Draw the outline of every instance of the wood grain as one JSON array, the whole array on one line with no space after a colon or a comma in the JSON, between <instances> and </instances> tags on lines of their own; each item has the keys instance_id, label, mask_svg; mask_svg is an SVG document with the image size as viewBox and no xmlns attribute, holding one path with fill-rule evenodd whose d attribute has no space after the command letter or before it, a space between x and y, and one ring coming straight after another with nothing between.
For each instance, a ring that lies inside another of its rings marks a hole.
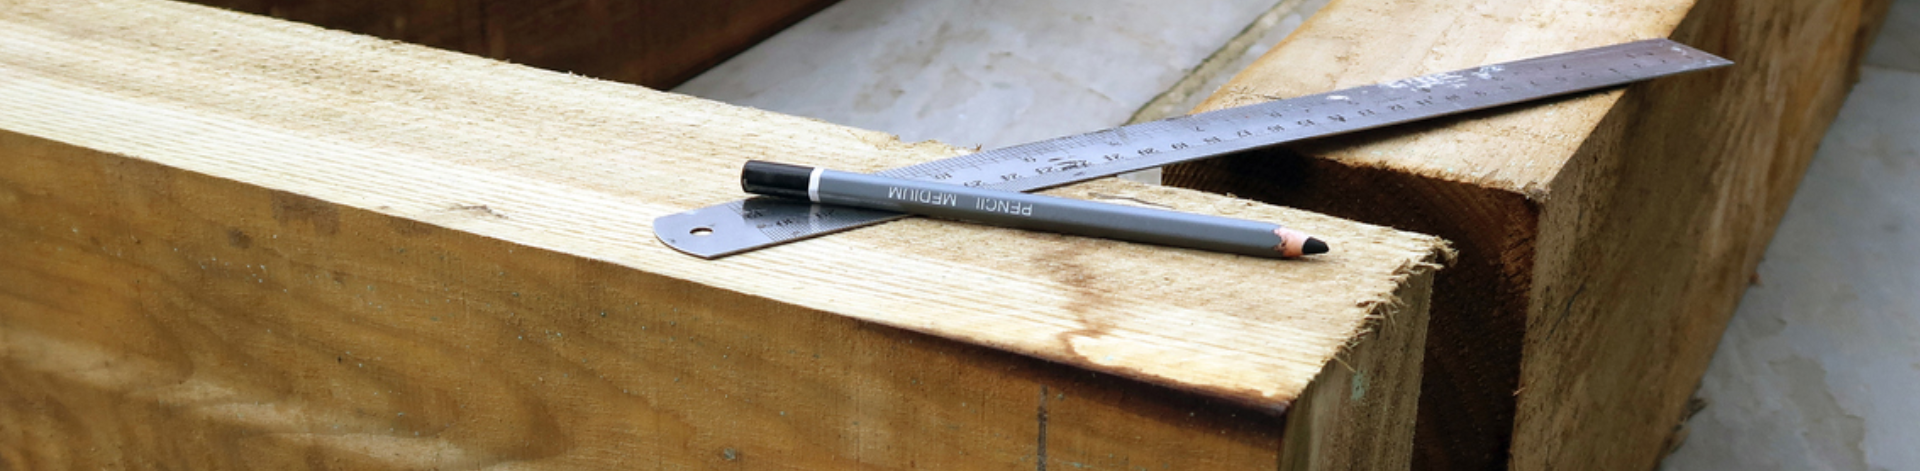
<instances>
[{"instance_id":1,"label":"wood grain","mask_svg":"<svg viewBox=\"0 0 1920 471\"><path fill-rule=\"evenodd\" d=\"M1433 180L1381 168L1354 167L1285 149L1217 159L1203 166L1169 167L1168 184L1215 190L1251 198L1269 199L1345 217L1365 217L1384 225L1445 235L1463 255L1436 280L1433 301L1435 316L1430 329L1418 427L1427 440L1417 450L1422 469L1498 469L1506 445L1495 439L1509 434L1525 310L1525 287L1531 274L1529 252L1538 221L1524 196L1488 191L1467 184ZM1300 152L1316 152L1321 148L1303 144Z\"/></svg>"},{"instance_id":2,"label":"wood grain","mask_svg":"<svg viewBox=\"0 0 1920 471\"><path fill-rule=\"evenodd\" d=\"M1107 180L1053 191L1069 197L1139 201L1189 211L1284 221L1339 243L1335 255L1288 263L914 219L709 262L672 252L650 236L653 217L741 197L733 174L750 158L867 170L953 155L958 149L622 85L202 7L148 0L59 3L0 1L0 191L0 250L21 254L0 264L0 362L10 380L0 391L0 463L20 467L328 468L733 466L914 468L1063 466L1217 468L1272 467L1307 455L1306 470L1394 463L1408 453L1431 275L1451 254L1438 238L1195 192ZM1317 413L1277 418L1288 405Z\"/></svg>"},{"instance_id":3,"label":"wood grain","mask_svg":"<svg viewBox=\"0 0 1920 471\"><path fill-rule=\"evenodd\" d=\"M1340 365L1323 370L1289 413L1283 438L1279 469L1296 470L1361 470L1408 469L1412 461L1412 443L1420 389L1420 377L1424 362L1422 352L1362 347L1340 358ZM1370 332L1375 345L1423 345L1430 320L1425 316L1399 315L1385 319ZM1417 296L1412 294L1432 289L1433 276L1415 278L1400 298L1409 304L1400 307L1407 312L1430 312L1430 296Z\"/></svg>"},{"instance_id":4,"label":"wood grain","mask_svg":"<svg viewBox=\"0 0 1920 471\"><path fill-rule=\"evenodd\" d=\"M820 469L1032 468L1042 459L1056 467L1270 468L1277 461L1281 424L1274 416L1135 382L585 259L31 137L0 132L0 244L11 255L0 267L0 362L7 378L0 390L0 463L10 469L165 467L201 469L468 468L498 465L578 469L657 467Z\"/></svg>"},{"instance_id":5,"label":"wood grain","mask_svg":"<svg viewBox=\"0 0 1920 471\"><path fill-rule=\"evenodd\" d=\"M834 0L654 0L626 2L583 0L346 0L192 0L197 3L472 54L549 69L662 89L670 89L792 24L832 4Z\"/></svg>"},{"instance_id":6,"label":"wood grain","mask_svg":"<svg viewBox=\"0 0 1920 471\"><path fill-rule=\"evenodd\" d=\"M1739 62L1733 69L1664 80L1628 89L1303 145L1290 150L1214 160L1168 170L1169 184L1227 193L1446 237L1458 245L1463 258L1437 280L1415 468L1427 469L1644 469L1654 466L1760 253L1857 68L1857 57L1885 1L1496 1L1472 3L1395 0L1337 1L1215 95L1202 110L1302 94L1636 39L1670 37Z\"/></svg>"},{"instance_id":7,"label":"wood grain","mask_svg":"<svg viewBox=\"0 0 1920 471\"><path fill-rule=\"evenodd\" d=\"M1564 468L1570 463L1650 469L1675 445L1673 434L1690 414L1685 410L1741 297L1822 138L1856 80L1861 59L1889 3L1885 0L1752 2L1702 0L1672 34L1678 40L1704 46L1741 64L1728 74L1651 84L1625 96L1598 126L1551 186L1557 193L1545 202L1541 224L1542 249L1530 303L1539 309L1530 315L1520 379L1521 393L1514 435L1514 467L1522 469Z\"/></svg>"}]
</instances>

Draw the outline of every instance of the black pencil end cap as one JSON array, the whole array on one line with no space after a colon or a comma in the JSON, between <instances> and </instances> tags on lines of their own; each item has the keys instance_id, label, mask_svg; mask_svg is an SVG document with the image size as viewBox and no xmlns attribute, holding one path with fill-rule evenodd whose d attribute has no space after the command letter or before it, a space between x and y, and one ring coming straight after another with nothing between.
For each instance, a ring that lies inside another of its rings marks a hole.
<instances>
[{"instance_id":1,"label":"black pencil end cap","mask_svg":"<svg viewBox=\"0 0 1920 471\"><path fill-rule=\"evenodd\" d=\"M1330 251L1329 245L1325 242L1316 238L1309 238L1302 244L1302 253L1306 255L1312 255L1326 253Z\"/></svg>"},{"instance_id":2,"label":"black pencil end cap","mask_svg":"<svg viewBox=\"0 0 1920 471\"><path fill-rule=\"evenodd\" d=\"M814 168L761 161L748 161L743 167L741 181L743 190L747 193L801 199L807 199L810 176Z\"/></svg>"}]
</instances>

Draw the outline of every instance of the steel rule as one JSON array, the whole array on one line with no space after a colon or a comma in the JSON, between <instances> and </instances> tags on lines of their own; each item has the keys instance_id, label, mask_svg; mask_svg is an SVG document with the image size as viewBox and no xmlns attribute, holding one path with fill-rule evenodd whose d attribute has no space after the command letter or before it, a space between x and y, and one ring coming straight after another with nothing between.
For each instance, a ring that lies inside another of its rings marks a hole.
<instances>
[{"instance_id":1,"label":"steel rule","mask_svg":"<svg viewBox=\"0 0 1920 471\"><path fill-rule=\"evenodd\" d=\"M1382 127L1550 97L1617 86L1658 77L1731 65L1730 61L1669 40L1652 39L1521 60L1231 108L1018 145L877 172L886 176L1013 191L1034 191L1117 174L1308 139ZM904 214L816 204L779 198L757 197L659 217L653 223L656 236L671 248L703 258L714 258L901 218Z\"/></svg>"}]
</instances>

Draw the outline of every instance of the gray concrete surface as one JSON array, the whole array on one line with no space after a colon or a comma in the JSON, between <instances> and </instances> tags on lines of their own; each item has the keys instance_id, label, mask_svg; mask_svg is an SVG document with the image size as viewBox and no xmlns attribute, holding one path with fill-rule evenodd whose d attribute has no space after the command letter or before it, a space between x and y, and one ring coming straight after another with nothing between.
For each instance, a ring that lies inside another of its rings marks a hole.
<instances>
[{"instance_id":1,"label":"gray concrete surface","mask_svg":"<svg viewBox=\"0 0 1920 471\"><path fill-rule=\"evenodd\" d=\"M844 0L675 89L680 93L895 134L908 141L935 140L956 146L993 148L1122 125L1140 108L1176 83L1281 0L1221 0L1201 2L1142 0Z\"/></svg>"},{"instance_id":2,"label":"gray concrete surface","mask_svg":"<svg viewBox=\"0 0 1920 471\"><path fill-rule=\"evenodd\" d=\"M1897 0L1880 37L1869 53L1869 64L1815 157L1759 269L1760 284L1750 287L1723 338L1697 395L1706 406L1689 421L1687 441L1663 463L1663 470L1920 470L1920 269L1920 139L1920 0Z\"/></svg>"}]
</instances>

